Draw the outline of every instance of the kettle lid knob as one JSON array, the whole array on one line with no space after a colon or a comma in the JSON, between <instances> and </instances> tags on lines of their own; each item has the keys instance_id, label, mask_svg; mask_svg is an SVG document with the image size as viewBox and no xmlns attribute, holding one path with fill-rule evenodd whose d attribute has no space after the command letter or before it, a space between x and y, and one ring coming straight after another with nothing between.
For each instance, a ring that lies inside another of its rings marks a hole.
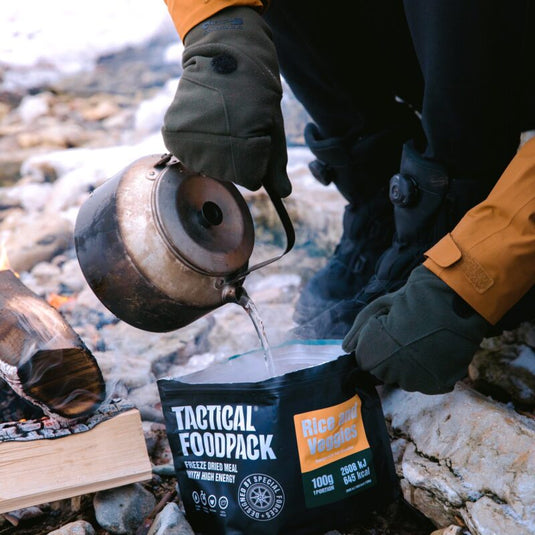
<instances>
[{"instance_id":1,"label":"kettle lid knob","mask_svg":"<svg viewBox=\"0 0 535 535\"><path fill-rule=\"evenodd\" d=\"M254 224L247 204L234 184L189 171L182 163L175 160L168 163L156 179L152 197L152 210L159 231L173 253L189 267L203 274L214 276L225 276L246 267L254 246Z\"/></svg>"}]
</instances>

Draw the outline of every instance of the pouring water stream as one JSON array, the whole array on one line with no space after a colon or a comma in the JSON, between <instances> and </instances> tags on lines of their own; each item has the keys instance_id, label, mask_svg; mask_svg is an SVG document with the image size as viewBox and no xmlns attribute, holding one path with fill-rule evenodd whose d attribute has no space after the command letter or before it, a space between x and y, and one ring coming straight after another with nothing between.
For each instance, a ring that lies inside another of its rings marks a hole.
<instances>
[{"instance_id":1,"label":"pouring water stream","mask_svg":"<svg viewBox=\"0 0 535 535\"><path fill-rule=\"evenodd\" d=\"M261 344L264 354L264 358L267 371L270 377L274 377L275 373L273 357L267 338L264 325L255 304L243 288L242 292L238 300L238 304L247 312L253 324Z\"/></svg>"}]
</instances>

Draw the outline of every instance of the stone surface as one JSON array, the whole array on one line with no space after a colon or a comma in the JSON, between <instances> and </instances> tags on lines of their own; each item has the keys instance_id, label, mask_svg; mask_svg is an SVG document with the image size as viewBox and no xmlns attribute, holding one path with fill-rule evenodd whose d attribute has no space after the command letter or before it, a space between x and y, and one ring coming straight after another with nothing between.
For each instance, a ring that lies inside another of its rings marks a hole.
<instances>
[{"instance_id":1,"label":"stone surface","mask_svg":"<svg viewBox=\"0 0 535 535\"><path fill-rule=\"evenodd\" d=\"M463 530L461 527L453 525L448 526L448 527L433 531L430 535L461 535L463 534Z\"/></svg>"},{"instance_id":2,"label":"stone surface","mask_svg":"<svg viewBox=\"0 0 535 535\"><path fill-rule=\"evenodd\" d=\"M96 492L93 502L96 519L100 526L110 532L116 535L134 535L146 516L150 514L156 504L154 496L138 483L109 490Z\"/></svg>"},{"instance_id":3,"label":"stone surface","mask_svg":"<svg viewBox=\"0 0 535 535\"><path fill-rule=\"evenodd\" d=\"M485 341L481 349L475 356L469 368L469 376L479 390L486 392L503 401L511 401L517 405L526 409L535 407L535 329L532 323L524 323L521 327L512 332L508 332L503 336Z\"/></svg>"},{"instance_id":4,"label":"stone surface","mask_svg":"<svg viewBox=\"0 0 535 535\"><path fill-rule=\"evenodd\" d=\"M192 529L182 513L176 503L168 503L160 513L156 517L147 534L148 535L195 535Z\"/></svg>"},{"instance_id":5,"label":"stone surface","mask_svg":"<svg viewBox=\"0 0 535 535\"><path fill-rule=\"evenodd\" d=\"M80 520L68 524L56 530L49 532L48 535L95 535L95 531L92 525L88 522Z\"/></svg>"},{"instance_id":6,"label":"stone surface","mask_svg":"<svg viewBox=\"0 0 535 535\"><path fill-rule=\"evenodd\" d=\"M11 251L9 259L12 269L18 272L31 270L37 264L44 261L50 262L56 256L64 252L72 246L72 225L69 221L61 217L52 217L48 214L37 214L33 217L24 218L19 224L13 227L6 241L6 247Z\"/></svg>"},{"instance_id":7,"label":"stone surface","mask_svg":"<svg viewBox=\"0 0 535 535\"><path fill-rule=\"evenodd\" d=\"M392 432L401 442L396 445L399 472L405 497L438 525L453 523L461 517L473 535L486 535L492 533L505 533L526 534L535 532L535 454L535 420L519 414L511 407L495 401L459 383L453 392L444 395L428 396L417 393L408 393L397 389L383 390L384 414L390 423Z\"/></svg>"}]
</instances>

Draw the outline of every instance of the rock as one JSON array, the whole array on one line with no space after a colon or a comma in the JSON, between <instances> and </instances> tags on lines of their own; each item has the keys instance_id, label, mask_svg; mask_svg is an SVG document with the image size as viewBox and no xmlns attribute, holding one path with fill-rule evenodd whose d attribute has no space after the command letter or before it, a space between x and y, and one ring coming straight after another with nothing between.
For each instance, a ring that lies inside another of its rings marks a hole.
<instances>
[{"instance_id":1,"label":"rock","mask_svg":"<svg viewBox=\"0 0 535 535\"><path fill-rule=\"evenodd\" d=\"M171 103L178 84L178 79L168 80L163 89L150 99L143 101L138 107L135 114L135 122L134 124L137 135L147 135L159 131L163 124L163 119L166 111Z\"/></svg>"},{"instance_id":2,"label":"rock","mask_svg":"<svg viewBox=\"0 0 535 535\"><path fill-rule=\"evenodd\" d=\"M152 382L131 390L128 392L128 400L132 402L140 411L142 419L157 422L163 422L163 415L160 404L160 400L156 383Z\"/></svg>"},{"instance_id":3,"label":"rock","mask_svg":"<svg viewBox=\"0 0 535 535\"><path fill-rule=\"evenodd\" d=\"M170 502L164 508L156 517L147 535L194 535L194 532L176 503Z\"/></svg>"},{"instance_id":4,"label":"rock","mask_svg":"<svg viewBox=\"0 0 535 535\"><path fill-rule=\"evenodd\" d=\"M174 475L173 457L166 432L165 425L159 422L151 422L143 421L143 428L150 456L153 462L154 473L161 475ZM170 473L163 467L167 465L172 468L172 473ZM150 428L146 428L146 424L150 424ZM160 466L160 471L156 468Z\"/></svg>"},{"instance_id":5,"label":"rock","mask_svg":"<svg viewBox=\"0 0 535 535\"><path fill-rule=\"evenodd\" d=\"M74 294L82 291L82 280L80 280L81 275L78 268L76 272L76 279L72 276L70 271L72 266L78 267L77 261L62 255L56 255L51 262L40 262L34 266L30 272L24 274L24 282L28 286L36 293L41 295L50 294L57 294L72 299ZM67 308L68 300L62 306L62 311L70 313L74 305Z\"/></svg>"},{"instance_id":6,"label":"rock","mask_svg":"<svg viewBox=\"0 0 535 535\"><path fill-rule=\"evenodd\" d=\"M95 535L95 531L92 525L86 521L82 520L79 520L68 524L58 529L48 533L48 535Z\"/></svg>"},{"instance_id":7,"label":"rock","mask_svg":"<svg viewBox=\"0 0 535 535\"><path fill-rule=\"evenodd\" d=\"M0 101L0 121L2 121L8 114L11 110L11 107L7 103ZM0 76L1 78L1 74L0 72Z\"/></svg>"},{"instance_id":8,"label":"rock","mask_svg":"<svg viewBox=\"0 0 535 535\"><path fill-rule=\"evenodd\" d=\"M108 99L105 99L95 103L92 107L86 108L82 113L82 117L87 121L101 121L110 117L116 114L120 110L117 104Z\"/></svg>"},{"instance_id":9,"label":"rock","mask_svg":"<svg viewBox=\"0 0 535 535\"><path fill-rule=\"evenodd\" d=\"M30 131L24 131L17 134L16 139L20 148L25 149L36 147L52 149L63 148L65 149L84 145L90 140L94 139L94 135L86 130L81 126L76 124L62 123L43 127L38 130L34 128Z\"/></svg>"},{"instance_id":10,"label":"rock","mask_svg":"<svg viewBox=\"0 0 535 535\"><path fill-rule=\"evenodd\" d=\"M430 535L463 535L463 530L460 526L452 525L448 526L448 527L433 531Z\"/></svg>"},{"instance_id":11,"label":"rock","mask_svg":"<svg viewBox=\"0 0 535 535\"><path fill-rule=\"evenodd\" d=\"M16 112L25 124L30 125L38 118L45 115L49 112L52 95L50 92L44 92L34 95L28 95L23 98L16 110Z\"/></svg>"},{"instance_id":12,"label":"rock","mask_svg":"<svg viewBox=\"0 0 535 535\"><path fill-rule=\"evenodd\" d=\"M55 151L37 154L26 159L21 166L21 175L32 177L35 182L43 181L52 169L57 177L62 177L68 173L83 171L86 177L85 182L92 181L95 188L137 159L147 154L157 154L166 152L160 132L143 139L135 144L128 144L96 148L86 147Z\"/></svg>"},{"instance_id":13,"label":"rock","mask_svg":"<svg viewBox=\"0 0 535 535\"><path fill-rule=\"evenodd\" d=\"M27 281L31 281L31 285L36 289L33 290L41 295L56 293L58 286L57 281L61 273L61 268L58 266L50 262L40 262L35 265L31 271L31 278L27 276L24 277L26 283Z\"/></svg>"},{"instance_id":14,"label":"rock","mask_svg":"<svg viewBox=\"0 0 535 535\"><path fill-rule=\"evenodd\" d=\"M87 198L94 189L104 181L102 177L95 173L90 172L86 168L82 167L81 168L72 170L66 173L56 180L53 185L49 201L47 204L47 211L50 213L64 213L71 208L76 208L76 212L79 207Z\"/></svg>"},{"instance_id":15,"label":"rock","mask_svg":"<svg viewBox=\"0 0 535 535\"><path fill-rule=\"evenodd\" d=\"M511 401L525 409L535 407L535 342L534 337L535 331L529 324L525 324L514 333L508 333L502 337L486 341L481 349L476 354L469 368L469 376L478 390L487 393L504 402Z\"/></svg>"},{"instance_id":16,"label":"rock","mask_svg":"<svg viewBox=\"0 0 535 535\"><path fill-rule=\"evenodd\" d=\"M26 149L21 149L16 139L16 136L9 136L2 138L3 133L0 128L0 186L11 186L20 184L20 180L23 178L22 167L25 161L40 154L44 154L50 150L50 148L42 147L33 147ZM42 176L49 180L56 174L50 169L43 169Z\"/></svg>"},{"instance_id":17,"label":"rock","mask_svg":"<svg viewBox=\"0 0 535 535\"><path fill-rule=\"evenodd\" d=\"M21 521L32 520L43 516L44 514L43 510L38 506L30 506L20 509L14 510L3 514L4 518L8 520L12 525L17 526Z\"/></svg>"},{"instance_id":18,"label":"rock","mask_svg":"<svg viewBox=\"0 0 535 535\"><path fill-rule=\"evenodd\" d=\"M19 207L24 210L24 214L21 213L21 217L27 214L27 219L29 219L37 212L44 209L52 191L52 185L45 183L28 183L6 188L0 190L1 205L7 207ZM18 220L13 222L12 226L18 226Z\"/></svg>"},{"instance_id":19,"label":"rock","mask_svg":"<svg viewBox=\"0 0 535 535\"><path fill-rule=\"evenodd\" d=\"M61 273L57 280L58 286L64 288L71 293L79 293L87 289L87 287L80 266L72 249L69 254L56 256L53 260L53 264L61 268Z\"/></svg>"},{"instance_id":20,"label":"rock","mask_svg":"<svg viewBox=\"0 0 535 535\"><path fill-rule=\"evenodd\" d=\"M18 272L31 270L38 263L44 261L50 261L56 256L72 246L72 227L70 222L61 217L52 217L48 214L37 214L20 221L10 229L6 242L11 268ZM1 226L2 230L7 230L8 224L4 221Z\"/></svg>"},{"instance_id":21,"label":"rock","mask_svg":"<svg viewBox=\"0 0 535 535\"><path fill-rule=\"evenodd\" d=\"M165 477L175 477L176 472L174 466L171 462L166 464L158 465L153 465L152 470L153 474L154 474Z\"/></svg>"},{"instance_id":22,"label":"rock","mask_svg":"<svg viewBox=\"0 0 535 535\"><path fill-rule=\"evenodd\" d=\"M174 358L179 359L183 350L186 358L192 355L187 351L195 351L194 347L189 344L189 332L193 338L197 332L201 337L206 323L198 321L188 329L183 333L151 333L139 330L123 322L111 323L101 326L100 333L106 344L106 353L102 360L102 370L110 381L121 381L129 391L143 387L156 379L152 372L152 362L167 355L174 355L169 363L171 367ZM144 399L154 400L154 391L142 391L138 392Z\"/></svg>"},{"instance_id":23,"label":"rock","mask_svg":"<svg viewBox=\"0 0 535 535\"><path fill-rule=\"evenodd\" d=\"M146 516L151 512L156 504L154 496L138 483L110 490L97 492L94 497L93 504L97 521L102 528L116 535L134 535Z\"/></svg>"},{"instance_id":24,"label":"rock","mask_svg":"<svg viewBox=\"0 0 535 535\"><path fill-rule=\"evenodd\" d=\"M512 408L484 396L462 384L458 384L453 392L444 395L428 396L417 393L408 393L398 389L384 389L382 396L385 415L390 422L392 435L403 440L396 445L397 464L405 498L438 525L456 524L456 517L461 517L473 535L486 535L492 533L512 533L526 535L535 531L535 450L535 420L519 414Z\"/></svg>"}]
</instances>

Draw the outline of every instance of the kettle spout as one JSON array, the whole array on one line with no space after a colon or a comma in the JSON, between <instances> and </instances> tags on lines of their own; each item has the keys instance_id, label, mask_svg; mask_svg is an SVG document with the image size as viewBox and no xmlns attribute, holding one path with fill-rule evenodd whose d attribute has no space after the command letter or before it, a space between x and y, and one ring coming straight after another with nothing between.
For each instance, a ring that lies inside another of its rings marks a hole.
<instances>
[{"instance_id":1,"label":"kettle spout","mask_svg":"<svg viewBox=\"0 0 535 535\"><path fill-rule=\"evenodd\" d=\"M244 288L240 285L230 284L225 284L221 290L223 303L240 303L245 296L246 299L247 294Z\"/></svg>"}]
</instances>

